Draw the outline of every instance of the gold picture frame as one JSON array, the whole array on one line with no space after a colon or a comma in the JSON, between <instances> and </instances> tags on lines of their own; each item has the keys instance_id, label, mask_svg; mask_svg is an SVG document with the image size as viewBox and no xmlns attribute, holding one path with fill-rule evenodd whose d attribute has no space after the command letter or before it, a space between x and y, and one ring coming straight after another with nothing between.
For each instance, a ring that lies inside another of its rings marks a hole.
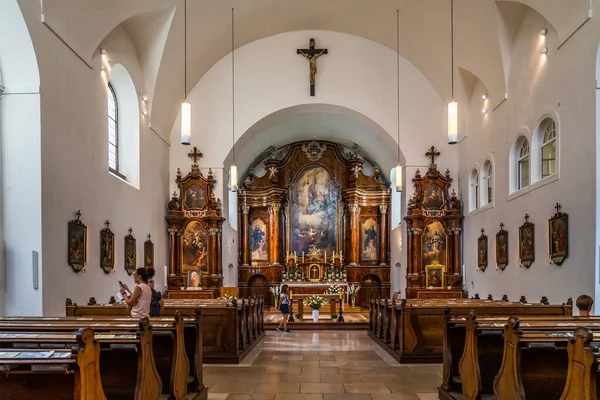
<instances>
[{"instance_id":1,"label":"gold picture frame","mask_svg":"<svg viewBox=\"0 0 600 400\"><path fill-rule=\"evenodd\" d=\"M446 267L438 263L434 263L426 266L425 267L426 288L444 288Z\"/></svg>"}]
</instances>

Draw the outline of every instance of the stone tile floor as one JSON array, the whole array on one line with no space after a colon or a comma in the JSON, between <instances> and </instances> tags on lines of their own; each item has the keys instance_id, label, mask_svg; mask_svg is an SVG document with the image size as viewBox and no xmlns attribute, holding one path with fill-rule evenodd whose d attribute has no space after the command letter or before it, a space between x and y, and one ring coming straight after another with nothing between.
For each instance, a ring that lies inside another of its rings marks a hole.
<instances>
[{"instance_id":1,"label":"stone tile floor","mask_svg":"<svg viewBox=\"0 0 600 400\"><path fill-rule=\"evenodd\" d=\"M239 365L204 365L204 383L209 388L208 400L342 400L430 400L437 399L437 387L441 382L442 366L437 364L417 365L400 365L367 336L366 331L309 331L288 333L268 332L266 337Z\"/></svg>"}]
</instances>

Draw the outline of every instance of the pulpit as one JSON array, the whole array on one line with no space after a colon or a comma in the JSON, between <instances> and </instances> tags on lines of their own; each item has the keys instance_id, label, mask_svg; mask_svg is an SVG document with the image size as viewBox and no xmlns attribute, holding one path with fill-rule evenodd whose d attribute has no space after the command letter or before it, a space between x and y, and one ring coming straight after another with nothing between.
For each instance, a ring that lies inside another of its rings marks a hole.
<instances>
[{"instance_id":1,"label":"pulpit","mask_svg":"<svg viewBox=\"0 0 600 400\"><path fill-rule=\"evenodd\" d=\"M432 146L426 154L429 159L429 168L423 177L418 169L413 180L414 192L408 203L407 214L405 218L407 233L407 281L406 298L461 298L465 296L459 262L461 238L461 225L463 218L461 201L457 198L454 190L449 194L452 179L448 170L443 174L438 171L435 159L441 154Z\"/></svg>"}]
</instances>

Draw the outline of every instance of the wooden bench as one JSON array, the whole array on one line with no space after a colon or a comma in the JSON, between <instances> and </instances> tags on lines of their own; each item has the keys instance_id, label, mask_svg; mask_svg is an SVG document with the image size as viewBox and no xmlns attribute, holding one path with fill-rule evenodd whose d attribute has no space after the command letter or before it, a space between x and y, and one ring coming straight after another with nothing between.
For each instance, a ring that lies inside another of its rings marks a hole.
<instances>
[{"instance_id":1,"label":"wooden bench","mask_svg":"<svg viewBox=\"0 0 600 400\"><path fill-rule=\"evenodd\" d=\"M179 400L185 398L188 386L188 380L191 374L191 382L195 383L199 378L190 367L186 350L184 331L184 322L179 312L173 317L150 318L153 330L152 342L154 362L163 383L163 394L169 394L171 399ZM82 317L78 318L68 317L48 317L0 318L0 331L26 330L37 331L51 331L70 332L82 325L87 325L95 328L96 332L125 332L135 334L139 327L139 320L135 318L103 317ZM196 338L190 345L195 348L200 341ZM197 385L192 385L189 391L198 391ZM194 335L199 331L194 327ZM205 395L206 390L198 392ZM201 383L201 373L199 377Z\"/></svg>"},{"instance_id":2,"label":"wooden bench","mask_svg":"<svg viewBox=\"0 0 600 400\"><path fill-rule=\"evenodd\" d=\"M438 390L440 399L475 399L484 398L493 394L493 381L501 365L504 348L503 331L508 317L502 316L477 318L473 311L466 318L448 316L444 332L444 341L447 345L444 354L444 371L442 384ZM544 329L546 332L553 331L561 331L579 326L584 326L590 323L600 323L600 319L586 319L570 316L537 316L530 315L521 317L521 331Z\"/></svg>"},{"instance_id":3,"label":"wooden bench","mask_svg":"<svg viewBox=\"0 0 600 400\"><path fill-rule=\"evenodd\" d=\"M256 345L266 334L264 326L264 299L205 300L169 299L165 300L163 316L171 315L178 311L185 317L195 317L199 311L202 322L202 359L204 363L235 364L239 363ZM67 299L66 316L128 316L127 307L123 303L107 304L96 304L84 306L80 306Z\"/></svg>"},{"instance_id":4,"label":"wooden bench","mask_svg":"<svg viewBox=\"0 0 600 400\"><path fill-rule=\"evenodd\" d=\"M100 346L94 338L95 334L92 329L87 328L78 330L75 336L76 345L72 349L56 350L52 352L13 348L8 351L0 351L0 398L8 400L18 399L45 398L59 400L106 400L101 381L99 368Z\"/></svg>"},{"instance_id":5,"label":"wooden bench","mask_svg":"<svg viewBox=\"0 0 600 400\"><path fill-rule=\"evenodd\" d=\"M556 321L552 327L552 323L544 322L539 324L529 321L528 331L521 330L519 317L510 317L504 329L504 343L502 363L493 383L494 395L499 398L510 400L516 399L523 400L527 398L532 399L559 400L567 385L572 383L567 378L569 367L568 343L574 338L573 327L574 323L564 323ZM586 321L582 318L582 323L588 325L600 325L596 322ZM592 332L596 335L600 335L600 326L596 326Z\"/></svg>"},{"instance_id":6,"label":"wooden bench","mask_svg":"<svg viewBox=\"0 0 600 400\"><path fill-rule=\"evenodd\" d=\"M589 329L581 327L576 329L567 346L568 358L568 366L566 382L560 400L596 400L599 390L597 385L600 384L599 369L600 354L597 346L593 347L591 341L598 340Z\"/></svg>"},{"instance_id":7,"label":"wooden bench","mask_svg":"<svg viewBox=\"0 0 600 400\"><path fill-rule=\"evenodd\" d=\"M402 299L399 303L388 299L372 299L370 306L370 325L369 336L373 339L392 356L401 363L438 363L443 362L444 338L444 326L447 309L451 315L466 316L473 308L478 315L572 315L572 303L560 305L517 303L503 301L472 299L429 299L425 300L415 299Z\"/></svg>"},{"instance_id":8,"label":"wooden bench","mask_svg":"<svg viewBox=\"0 0 600 400\"><path fill-rule=\"evenodd\" d=\"M139 322L137 331L133 332L126 330L114 332L94 332L95 338L100 347L99 366L101 382L106 397L111 400L158 400L161 396L162 382L155 365L152 344L153 337L152 328L147 318L143 318ZM47 348L51 345L68 346L75 343L77 339L71 328L56 322L48 322L43 324L15 322L14 326L9 322L2 324L0 331L0 345L9 352L16 347L23 347L27 344Z\"/></svg>"}]
</instances>

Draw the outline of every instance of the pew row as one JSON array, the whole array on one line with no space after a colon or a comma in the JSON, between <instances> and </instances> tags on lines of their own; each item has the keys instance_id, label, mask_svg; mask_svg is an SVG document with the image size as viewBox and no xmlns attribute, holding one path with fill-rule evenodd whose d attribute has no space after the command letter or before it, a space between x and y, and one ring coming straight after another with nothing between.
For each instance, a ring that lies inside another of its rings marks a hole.
<instances>
[{"instance_id":1,"label":"pew row","mask_svg":"<svg viewBox=\"0 0 600 400\"><path fill-rule=\"evenodd\" d=\"M106 397L111 400L157 400L161 398L162 382L155 365L152 350L152 329L147 318L139 321L138 330L133 334L128 331L108 334L93 332L93 339L100 347L98 364L102 388ZM18 328L6 329L6 325L0 329L0 344L3 352L9 353L21 348L32 348L41 353L61 352L56 347L63 348L68 347L77 342L77 337L72 330L64 329L51 330L58 327L48 322L44 328L37 326L24 330ZM67 373L59 370L47 369L44 372ZM22 398L32 398L28 396Z\"/></svg>"},{"instance_id":2,"label":"pew row","mask_svg":"<svg viewBox=\"0 0 600 400\"><path fill-rule=\"evenodd\" d=\"M169 299L165 301L163 315L170 316L179 310L184 317L201 317L202 358L204 364L238 364L258 343L266 335L264 327L264 299L204 300L199 299L189 300L177 300ZM66 315L82 317L117 316L128 316L126 305L122 303L106 304L97 304L82 306L73 303L67 298L66 309Z\"/></svg>"},{"instance_id":3,"label":"pew row","mask_svg":"<svg viewBox=\"0 0 600 400\"><path fill-rule=\"evenodd\" d=\"M472 310L467 317L453 317L448 314L444 329L444 341L445 345L442 383L438 390L440 399L478 399L493 395L493 380L501 366L504 349L503 331L508 317L504 316L486 317L477 317ZM574 329L579 326L595 325L600 326L600 318L582 318L570 316L530 316L521 317L521 331L536 331L542 329L546 332L554 332Z\"/></svg>"},{"instance_id":4,"label":"pew row","mask_svg":"<svg viewBox=\"0 0 600 400\"><path fill-rule=\"evenodd\" d=\"M152 324L153 332L152 338L153 358L155 366L163 383L163 394L168 394L170 399L184 399L188 388L188 379L190 382L189 391L198 393L200 398L206 398L206 390L202 384L201 366L199 371L191 369L186 351L189 346L195 352L196 343L200 343L201 339L192 337L187 346L185 340L184 322L179 313L173 317L153 318L149 320ZM3 333L9 333L13 331L32 332L71 332L83 325L93 327L97 333L103 331L102 340L111 337L115 337L114 333L127 333L135 335L139 328L139 321L135 318L112 318L108 317L90 318L56 317L6 317L0 319L0 340ZM192 329L188 336L198 336L197 324L192 324ZM39 336L47 338L47 334L33 335L35 341Z\"/></svg>"},{"instance_id":5,"label":"pew row","mask_svg":"<svg viewBox=\"0 0 600 400\"><path fill-rule=\"evenodd\" d=\"M597 400L597 395L600 391L598 387L600 383L599 372L600 354L597 343L593 346L594 335L588 328L579 327L574 333L567 346L568 358L568 366L566 382L560 400ZM599 339L595 338L596 342Z\"/></svg>"},{"instance_id":6,"label":"pew row","mask_svg":"<svg viewBox=\"0 0 600 400\"><path fill-rule=\"evenodd\" d=\"M479 315L489 316L498 315L506 316L513 315L572 315L572 304L568 302L562 305L540 304L473 299L403 299L399 302L386 299L371 299L370 304L370 317L369 336L373 339L392 356L401 363L442 363L444 350L443 331L446 312L456 316L466 316L473 309Z\"/></svg>"},{"instance_id":7,"label":"pew row","mask_svg":"<svg viewBox=\"0 0 600 400\"><path fill-rule=\"evenodd\" d=\"M106 400L101 381L99 368L100 346L94 339L94 331L88 328L78 330L75 336L76 344L72 349L57 350L52 352L13 348L8 351L0 351L0 398L10 400L37 398L49 398L59 400Z\"/></svg>"}]
</instances>

